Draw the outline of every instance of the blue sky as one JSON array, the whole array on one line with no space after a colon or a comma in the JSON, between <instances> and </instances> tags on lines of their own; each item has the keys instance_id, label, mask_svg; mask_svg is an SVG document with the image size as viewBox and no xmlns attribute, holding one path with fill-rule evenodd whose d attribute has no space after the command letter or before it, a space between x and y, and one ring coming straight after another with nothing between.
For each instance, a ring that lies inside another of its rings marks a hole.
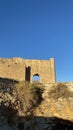
<instances>
[{"instance_id":1,"label":"blue sky","mask_svg":"<svg viewBox=\"0 0 73 130\"><path fill-rule=\"evenodd\" d=\"M56 71L57 81L72 81L73 79L73 0L0 0L0 57L6 57L10 58L15 56L16 57L21 57L31 59L42 59L47 60L52 57L55 58Z\"/></svg>"}]
</instances>

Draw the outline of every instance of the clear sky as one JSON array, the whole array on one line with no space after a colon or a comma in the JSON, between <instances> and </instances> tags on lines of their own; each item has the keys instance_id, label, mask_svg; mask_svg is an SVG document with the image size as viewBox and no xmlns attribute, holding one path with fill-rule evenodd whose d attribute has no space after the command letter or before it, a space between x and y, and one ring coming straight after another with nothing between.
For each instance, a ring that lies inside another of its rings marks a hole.
<instances>
[{"instance_id":1,"label":"clear sky","mask_svg":"<svg viewBox=\"0 0 73 130\"><path fill-rule=\"evenodd\" d=\"M9 57L7 58L16 57L20 57L30 59L42 59L47 60L52 57L55 58L56 71L57 81L73 81L73 0L0 0L0 57Z\"/></svg>"}]
</instances>

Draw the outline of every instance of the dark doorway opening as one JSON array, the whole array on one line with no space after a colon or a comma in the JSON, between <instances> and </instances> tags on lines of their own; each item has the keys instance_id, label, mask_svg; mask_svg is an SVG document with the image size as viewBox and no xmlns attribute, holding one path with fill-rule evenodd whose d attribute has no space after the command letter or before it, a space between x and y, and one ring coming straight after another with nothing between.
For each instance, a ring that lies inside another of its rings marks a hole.
<instances>
[{"instance_id":1,"label":"dark doorway opening","mask_svg":"<svg viewBox=\"0 0 73 130\"><path fill-rule=\"evenodd\" d=\"M31 69L29 65L27 68L26 66L25 75L25 81L31 82L30 81L30 77Z\"/></svg>"}]
</instances>

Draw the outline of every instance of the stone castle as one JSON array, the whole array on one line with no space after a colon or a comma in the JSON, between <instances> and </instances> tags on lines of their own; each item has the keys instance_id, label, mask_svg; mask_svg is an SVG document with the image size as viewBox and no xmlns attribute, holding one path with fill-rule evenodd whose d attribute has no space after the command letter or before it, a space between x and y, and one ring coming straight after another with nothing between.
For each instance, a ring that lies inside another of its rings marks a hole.
<instances>
[{"instance_id":1,"label":"stone castle","mask_svg":"<svg viewBox=\"0 0 73 130\"><path fill-rule=\"evenodd\" d=\"M19 58L17 58L15 57L10 59L6 58L0 58L0 77L3 78L7 78L15 80L26 81L30 82L31 84L32 82L33 75L34 76L39 76L40 78L40 83L55 83L56 81L55 66L54 60L55 59L51 58L48 60L31 60Z\"/></svg>"}]
</instances>

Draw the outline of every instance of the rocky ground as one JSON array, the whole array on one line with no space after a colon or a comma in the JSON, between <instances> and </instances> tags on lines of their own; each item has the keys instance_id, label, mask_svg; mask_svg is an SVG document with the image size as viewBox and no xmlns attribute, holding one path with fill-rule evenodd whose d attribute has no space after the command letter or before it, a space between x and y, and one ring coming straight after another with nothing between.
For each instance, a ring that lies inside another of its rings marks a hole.
<instances>
[{"instance_id":1,"label":"rocky ground","mask_svg":"<svg viewBox=\"0 0 73 130\"><path fill-rule=\"evenodd\" d=\"M73 82L65 83L47 84L41 85L43 84L37 84L39 83L32 84L21 82L5 79L0 78L0 130L59 130L73 130Z\"/></svg>"}]
</instances>

